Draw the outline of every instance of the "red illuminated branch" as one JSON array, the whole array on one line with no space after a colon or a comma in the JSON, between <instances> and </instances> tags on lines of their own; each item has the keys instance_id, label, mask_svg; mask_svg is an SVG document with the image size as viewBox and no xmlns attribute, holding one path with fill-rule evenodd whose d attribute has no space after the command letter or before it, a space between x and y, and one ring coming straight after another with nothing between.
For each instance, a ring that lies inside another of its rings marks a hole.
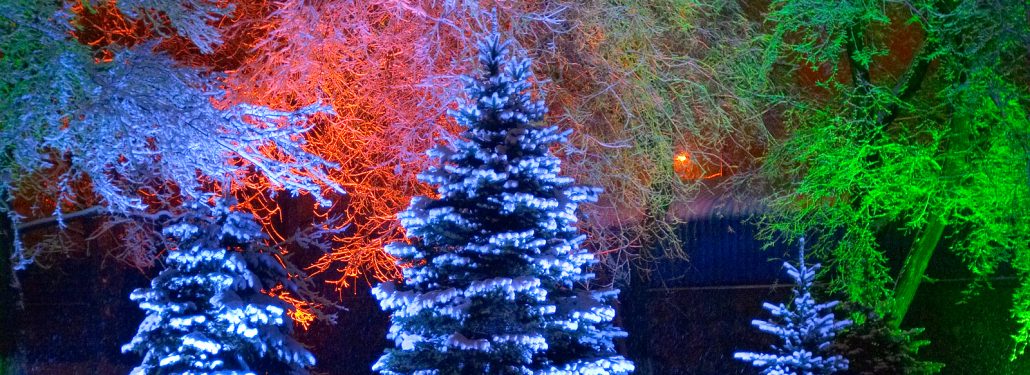
<instances>
[{"instance_id":1,"label":"red illuminated branch","mask_svg":"<svg viewBox=\"0 0 1030 375\"><path fill-rule=\"evenodd\" d=\"M347 231L334 237L334 249L311 265L313 271L329 275L341 287L356 279L391 279L399 276L394 260L382 251L384 245L404 237L395 215L409 204L410 196L428 194L429 190L415 180L415 174L425 167L424 153L444 135L455 132L454 126L444 115L452 81L430 82L431 77L456 77L455 61L462 57L468 30L442 24L444 9L430 3L411 2L400 8L395 1L366 1L312 4L300 1L284 1L272 15L267 37L259 43L256 53L230 77L228 83L241 101L288 108L307 101L320 99L334 106L337 115L319 119L306 148L339 166L329 176L348 193L329 211L314 209L320 216L335 212L346 218ZM241 204L259 215L269 232L279 236L275 223L282 212L276 201L255 193L267 188L267 181L252 177L236 189Z\"/></svg>"},{"instance_id":2,"label":"red illuminated branch","mask_svg":"<svg viewBox=\"0 0 1030 375\"><path fill-rule=\"evenodd\" d=\"M289 292L284 289L281 284L269 291L264 291L264 293L277 298L289 304L292 308L287 311L288 316L305 330L309 328L311 323L316 319L317 313L313 310L323 307L319 304L309 302L295 297Z\"/></svg>"},{"instance_id":3,"label":"red illuminated branch","mask_svg":"<svg viewBox=\"0 0 1030 375\"><path fill-rule=\"evenodd\" d=\"M629 227L638 220L635 208L644 207L656 178L656 163L631 147L639 129L629 129L633 103L623 103L621 95L647 97L625 90L633 84L623 80L630 68L605 59L607 34L596 22L586 22L583 29L567 33L556 20L563 8L547 2L445 2L426 0L358 0L347 2L284 0L280 2L233 1L235 12L215 22L224 41L209 54L202 54L183 37L169 37L159 46L183 62L230 73L225 82L233 103L250 103L289 110L318 100L335 108L335 116L316 116L305 149L337 165L327 177L345 191L328 210L313 205L307 213L284 212L281 201L267 196L274 184L258 174L242 176L230 187L243 208L255 214L273 240L279 241L319 217L340 215L345 219L325 229L334 231L331 251L311 264L311 269L343 287L358 279L381 280L399 277L398 269L382 247L404 237L395 215L407 206L412 196L432 193L414 177L427 166L424 151L458 130L444 112L458 90L454 80L468 65L470 40L491 23L488 9L497 9L502 28L509 29L541 64L541 77L561 77L545 84L551 114L549 121L575 130L572 147L583 151L568 157L570 172L587 183L604 186L608 192L598 206L584 207L595 218L586 224L595 248L615 253L639 241L625 238L634 231L611 232L610 226ZM266 156L275 157L275 148L261 149ZM671 158L672 149L660 157Z\"/></svg>"}]
</instances>

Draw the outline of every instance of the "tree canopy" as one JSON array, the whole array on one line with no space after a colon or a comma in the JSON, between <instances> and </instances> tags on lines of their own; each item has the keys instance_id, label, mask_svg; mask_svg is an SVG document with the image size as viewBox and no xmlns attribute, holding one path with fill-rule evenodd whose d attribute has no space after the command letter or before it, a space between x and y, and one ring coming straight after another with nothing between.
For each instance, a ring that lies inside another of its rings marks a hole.
<instances>
[{"instance_id":1,"label":"tree canopy","mask_svg":"<svg viewBox=\"0 0 1030 375\"><path fill-rule=\"evenodd\" d=\"M1027 61L1030 43L1025 1L852 1L832 2L793 0L772 2L768 17L771 27L764 37L767 92L777 104L786 104L787 137L775 146L763 165L765 175L773 184L765 236L794 238L811 231L820 235L815 249L832 263L835 290L844 291L851 300L895 314L895 327L901 323L935 248L947 237L950 250L960 255L977 279L975 286L988 283L1003 264L1011 264L1022 281L1014 296L1013 315L1021 326L1014 336L1020 354L1030 338L1030 183L1030 119L1027 112L1029 101ZM899 226L916 238L897 277L891 269L889 256L876 240L882 230ZM786 77L815 76L813 85L800 85Z\"/></svg>"}]
</instances>

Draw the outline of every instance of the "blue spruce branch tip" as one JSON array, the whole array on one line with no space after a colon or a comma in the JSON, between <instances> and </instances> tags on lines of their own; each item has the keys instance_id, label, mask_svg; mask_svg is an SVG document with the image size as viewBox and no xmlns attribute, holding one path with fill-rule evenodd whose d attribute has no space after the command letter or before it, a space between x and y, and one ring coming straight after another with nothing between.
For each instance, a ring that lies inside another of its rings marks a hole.
<instances>
[{"instance_id":1,"label":"blue spruce branch tip","mask_svg":"<svg viewBox=\"0 0 1030 375\"><path fill-rule=\"evenodd\" d=\"M136 289L130 296L147 314L133 340L122 347L123 352L135 352L144 355L142 363L133 370L131 374L246 374L269 373L296 375L308 374L306 368L314 365L315 360L312 354L292 337L292 322L288 316L286 303L261 292L269 285L282 280L264 280L254 271L275 274L275 270L262 269L276 264L269 254L251 251L250 245L264 237L260 226L245 213L233 212L223 205L212 207L194 203L189 214L163 231L176 242L178 248L169 251L165 268L151 283L151 287Z\"/></svg>"},{"instance_id":2,"label":"blue spruce branch tip","mask_svg":"<svg viewBox=\"0 0 1030 375\"><path fill-rule=\"evenodd\" d=\"M849 362L844 357L830 353L830 347L837 333L853 323L849 320L836 321L832 311L839 301L818 304L810 293L820 265L808 267L805 261L804 238L801 238L798 253L798 263L796 267L788 262L784 262L784 267L795 283L792 293L793 301L792 305L764 303L763 307L774 317L769 321L755 320L751 323L760 331L780 337L782 344L772 346L773 353L738 352L734 354L734 358L751 363L753 366L762 368L761 374L774 375L822 375L847 370Z\"/></svg>"},{"instance_id":3,"label":"blue spruce branch tip","mask_svg":"<svg viewBox=\"0 0 1030 375\"><path fill-rule=\"evenodd\" d=\"M420 180L436 187L438 198L416 197L399 218L410 240L385 246L403 267L404 282L380 284L372 291L383 309L391 314L391 326L386 337L393 342L372 369L386 375L443 374L569 374L621 375L633 372L633 364L615 352L613 339L627 335L612 324L615 312L611 305L617 290L585 290L576 286L594 279L587 269L596 259L581 246L585 238L576 227L578 204L596 200L599 189L575 185L573 180L561 175L560 160L549 151L552 145L565 142L569 133L560 131L556 126L539 124L546 110L543 102L533 96L531 60L511 56L511 43L495 33L479 40L478 75L463 78L466 92L457 109L449 112L465 130L461 137L428 152L439 163L419 175Z\"/></svg>"}]
</instances>

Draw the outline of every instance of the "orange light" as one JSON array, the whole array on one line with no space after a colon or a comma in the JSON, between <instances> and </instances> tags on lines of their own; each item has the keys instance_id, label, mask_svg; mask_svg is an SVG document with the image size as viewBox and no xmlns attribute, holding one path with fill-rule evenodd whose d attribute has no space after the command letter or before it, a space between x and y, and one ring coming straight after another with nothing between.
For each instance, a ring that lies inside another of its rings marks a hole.
<instances>
[{"instance_id":1,"label":"orange light","mask_svg":"<svg viewBox=\"0 0 1030 375\"><path fill-rule=\"evenodd\" d=\"M673 167L675 172L684 180L710 179L718 177L723 175L723 169L721 163L719 166L718 171L709 173L702 166L699 162L694 161L690 154L686 152L681 152L674 157L674 163Z\"/></svg>"}]
</instances>

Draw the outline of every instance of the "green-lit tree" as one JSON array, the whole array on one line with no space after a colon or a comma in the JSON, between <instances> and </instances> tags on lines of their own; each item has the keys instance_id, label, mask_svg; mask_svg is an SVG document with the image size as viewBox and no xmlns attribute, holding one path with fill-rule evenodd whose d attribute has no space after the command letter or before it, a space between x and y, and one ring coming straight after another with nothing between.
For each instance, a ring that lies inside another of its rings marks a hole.
<instances>
[{"instance_id":1,"label":"green-lit tree","mask_svg":"<svg viewBox=\"0 0 1030 375\"><path fill-rule=\"evenodd\" d=\"M822 234L815 250L833 260L836 290L845 291L851 300L892 315L892 327L901 326L932 256L946 235L955 238L949 250L958 253L978 279L974 286L988 282L1002 263L1011 263L1022 281L1014 294L1013 316L1018 324L1015 356L1021 354L1030 338L1030 200L1028 153L1030 146L1028 46L1028 3L1022 0L962 1L773 0L767 19L774 25L764 37L766 77L791 77L780 81L769 79L766 87L786 110L787 137L772 150L763 169L774 187L765 229L766 238L801 236L808 227ZM892 272L887 253L877 245L877 234L894 225L916 236L899 273ZM812 78L813 86L798 85L798 78Z\"/></svg>"}]
</instances>

